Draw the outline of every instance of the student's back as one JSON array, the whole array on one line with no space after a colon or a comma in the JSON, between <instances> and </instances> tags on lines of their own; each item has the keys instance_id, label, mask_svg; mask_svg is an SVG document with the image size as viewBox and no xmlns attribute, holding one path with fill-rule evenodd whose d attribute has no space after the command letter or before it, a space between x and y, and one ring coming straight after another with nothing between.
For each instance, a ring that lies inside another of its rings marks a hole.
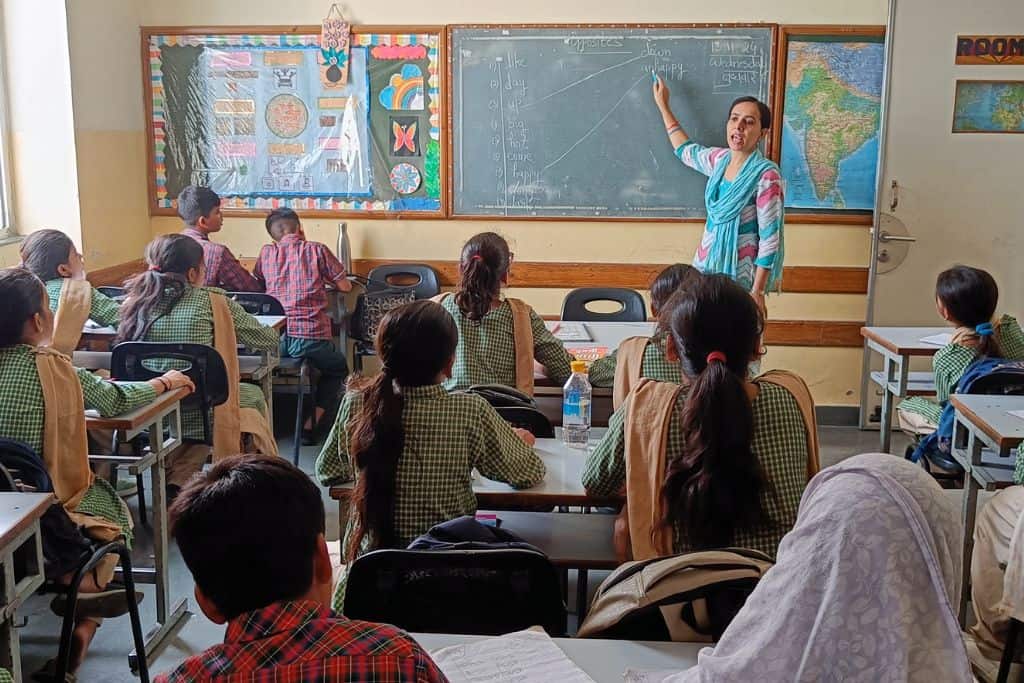
<instances>
[{"instance_id":1,"label":"student's back","mask_svg":"<svg viewBox=\"0 0 1024 683\"><path fill-rule=\"evenodd\" d=\"M725 276L705 276L677 303L669 318L669 360L681 360L689 387L642 380L612 417L606 435L587 459L582 482L589 492L607 496L626 489L630 541L635 555L653 556L696 549L731 546L751 547L773 556L782 537L792 526L809 473L817 470L817 448L812 401L802 381L790 374L767 375L752 382L747 380L748 364L760 356L761 316L751 297ZM627 478L627 458L634 474Z\"/></svg>"},{"instance_id":2,"label":"student's back","mask_svg":"<svg viewBox=\"0 0 1024 683\"><path fill-rule=\"evenodd\" d=\"M505 239L494 233L482 233L471 238L463 247L460 264L460 285L454 295L441 295L441 304L451 315L457 327L459 341L451 376L443 385L450 391L465 389L477 384L503 384L533 394L533 360L544 366L550 379L557 383L564 383L571 373L571 358L561 342L550 333L537 313L522 301L502 298L501 289L507 282L512 257Z\"/></svg>"},{"instance_id":3,"label":"student's back","mask_svg":"<svg viewBox=\"0 0 1024 683\"><path fill-rule=\"evenodd\" d=\"M348 561L371 549L403 547L437 523L475 512L476 502L471 483L474 467L482 476L522 488L537 484L545 474L544 464L531 448L532 437L507 425L486 401L476 395L448 394L441 385L441 378L450 371L457 339L452 318L438 305L429 301L418 301L389 311L379 326L376 348L383 365L382 373L366 387L346 394L333 429L316 462L316 475L323 485L333 485L355 480L352 514L343 538L343 548ZM335 605L342 606L344 581L340 583Z\"/></svg>"}]
</instances>

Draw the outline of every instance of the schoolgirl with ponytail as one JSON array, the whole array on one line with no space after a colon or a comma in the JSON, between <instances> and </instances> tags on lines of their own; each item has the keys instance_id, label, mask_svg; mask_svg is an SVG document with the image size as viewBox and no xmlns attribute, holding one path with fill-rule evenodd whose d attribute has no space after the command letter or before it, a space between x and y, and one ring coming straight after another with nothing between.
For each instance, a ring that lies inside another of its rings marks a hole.
<instances>
[{"instance_id":1,"label":"schoolgirl with ponytail","mask_svg":"<svg viewBox=\"0 0 1024 683\"><path fill-rule=\"evenodd\" d=\"M955 328L950 342L933 356L936 393L936 400L919 397L908 398L898 405L898 417L902 429L911 434L929 434L937 428L943 405L954 391L961 377L974 361L982 357L1024 360L1024 333L1015 318L1009 315L1003 315L996 319L999 292L997 284L992 275L981 269L958 264L940 273L937 278L935 290L936 310L947 323Z\"/></svg>"},{"instance_id":2,"label":"schoolgirl with ponytail","mask_svg":"<svg viewBox=\"0 0 1024 683\"><path fill-rule=\"evenodd\" d=\"M817 443L812 403L803 381L788 373L772 373L754 381L748 377L749 364L759 358L763 321L759 308L749 294L725 275L703 276L678 297L666 319L670 341L665 351L669 360L680 363L687 386L642 379L611 418L607 434L589 456L583 476L584 487L596 495L612 495L626 487L628 532L623 548L637 559L692 550L736 546L757 549L774 556L779 542L795 522L798 505L809 475L817 470ZM627 482L627 459L632 473Z\"/></svg>"},{"instance_id":3,"label":"schoolgirl with ponytail","mask_svg":"<svg viewBox=\"0 0 1024 683\"><path fill-rule=\"evenodd\" d=\"M460 258L460 280L455 295L446 294L435 298L449 313L457 326L458 338L455 361L451 375L444 385L450 391L465 389L477 384L501 384L517 388L527 394L533 394L533 360L539 361L552 381L563 384L571 373L571 358L561 342L553 336L537 313L523 301L502 296L502 289L507 285L513 257L506 240L495 232L475 234L464 246Z\"/></svg>"},{"instance_id":4,"label":"schoolgirl with ponytail","mask_svg":"<svg viewBox=\"0 0 1024 683\"><path fill-rule=\"evenodd\" d=\"M437 523L475 512L477 503L471 486L474 467L482 476L522 489L538 484L545 474L544 464L532 449L533 437L527 432L510 427L483 398L472 394L450 394L441 386L451 373L458 341L456 326L448 312L435 302L420 300L392 310L381 320L374 345L383 369L374 379L356 378L344 398L334 426L316 462L316 477L325 487L355 480L348 526L341 547L347 563L373 548L403 548ZM341 580L336 597L336 608L342 608L345 582Z\"/></svg>"}]
</instances>

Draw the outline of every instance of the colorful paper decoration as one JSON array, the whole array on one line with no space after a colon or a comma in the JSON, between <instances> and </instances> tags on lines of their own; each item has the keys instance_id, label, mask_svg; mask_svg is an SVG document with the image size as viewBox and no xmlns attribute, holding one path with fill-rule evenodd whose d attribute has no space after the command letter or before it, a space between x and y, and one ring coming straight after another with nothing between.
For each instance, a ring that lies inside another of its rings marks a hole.
<instances>
[{"instance_id":1,"label":"colorful paper decoration","mask_svg":"<svg viewBox=\"0 0 1024 683\"><path fill-rule=\"evenodd\" d=\"M408 195L413 193L419 189L422 181L421 175L418 169L410 163L400 163L393 168L390 174L390 182L395 191L402 195Z\"/></svg>"},{"instance_id":2,"label":"colorful paper decoration","mask_svg":"<svg viewBox=\"0 0 1024 683\"><path fill-rule=\"evenodd\" d=\"M391 119L390 139L391 143L391 155L398 157L417 157L421 155L419 145L418 126L418 118L412 117L396 117Z\"/></svg>"},{"instance_id":3,"label":"colorful paper decoration","mask_svg":"<svg viewBox=\"0 0 1024 683\"><path fill-rule=\"evenodd\" d=\"M290 94L281 94L271 98L266 107L265 119L270 132L280 138L289 139L297 137L304 131L308 123L309 114L305 103L297 96Z\"/></svg>"},{"instance_id":4,"label":"colorful paper decoration","mask_svg":"<svg viewBox=\"0 0 1024 683\"><path fill-rule=\"evenodd\" d=\"M379 100L384 107L390 110L422 110L424 106L424 82L422 72L418 66L413 64L404 64L399 74L392 74L388 86L380 91Z\"/></svg>"},{"instance_id":5,"label":"colorful paper decoration","mask_svg":"<svg viewBox=\"0 0 1024 683\"><path fill-rule=\"evenodd\" d=\"M343 17L337 4L332 4L327 16L322 23L320 45L323 62L321 66L321 80L324 88L331 89L343 88L348 82L349 56L351 29L350 24Z\"/></svg>"}]
</instances>

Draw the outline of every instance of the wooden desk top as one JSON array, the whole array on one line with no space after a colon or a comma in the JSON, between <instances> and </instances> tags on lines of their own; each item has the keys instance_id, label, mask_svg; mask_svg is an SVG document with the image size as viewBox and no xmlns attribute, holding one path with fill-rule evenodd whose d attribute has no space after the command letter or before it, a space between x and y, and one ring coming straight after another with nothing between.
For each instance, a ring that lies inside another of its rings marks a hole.
<instances>
[{"instance_id":1,"label":"wooden desk top","mask_svg":"<svg viewBox=\"0 0 1024 683\"><path fill-rule=\"evenodd\" d=\"M91 430L133 430L144 426L151 421L154 417L172 404L178 402L190 394L184 387L161 394L151 403L123 415L106 418L102 417L86 417L86 429Z\"/></svg>"},{"instance_id":2,"label":"wooden desk top","mask_svg":"<svg viewBox=\"0 0 1024 683\"><path fill-rule=\"evenodd\" d=\"M0 548L4 548L35 521L41 517L56 499L52 493L33 493L8 492L0 494Z\"/></svg>"},{"instance_id":3,"label":"wooden desk top","mask_svg":"<svg viewBox=\"0 0 1024 683\"><path fill-rule=\"evenodd\" d=\"M864 338L873 341L893 353L900 355L930 357L943 347L922 342L920 338L941 334L949 334L951 328L947 327L861 327L861 333Z\"/></svg>"},{"instance_id":4,"label":"wooden desk top","mask_svg":"<svg viewBox=\"0 0 1024 683\"><path fill-rule=\"evenodd\" d=\"M979 430L987 436L1001 449L1013 448L1024 441L1024 419L1008 414L1012 410L1024 410L1024 396L965 395L955 394L950 397L951 402L957 410Z\"/></svg>"}]
</instances>

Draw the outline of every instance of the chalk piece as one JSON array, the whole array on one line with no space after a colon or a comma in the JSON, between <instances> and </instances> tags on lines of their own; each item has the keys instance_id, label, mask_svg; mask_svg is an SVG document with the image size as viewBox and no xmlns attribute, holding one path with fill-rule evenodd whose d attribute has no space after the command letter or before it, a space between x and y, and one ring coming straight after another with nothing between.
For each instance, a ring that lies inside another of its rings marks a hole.
<instances>
[{"instance_id":1,"label":"chalk piece","mask_svg":"<svg viewBox=\"0 0 1024 683\"><path fill-rule=\"evenodd\" d=\"M652 83L656 83L658 82L658 78L655 73L653 69L651 72Z\"/></svg>"}]
</instances>

